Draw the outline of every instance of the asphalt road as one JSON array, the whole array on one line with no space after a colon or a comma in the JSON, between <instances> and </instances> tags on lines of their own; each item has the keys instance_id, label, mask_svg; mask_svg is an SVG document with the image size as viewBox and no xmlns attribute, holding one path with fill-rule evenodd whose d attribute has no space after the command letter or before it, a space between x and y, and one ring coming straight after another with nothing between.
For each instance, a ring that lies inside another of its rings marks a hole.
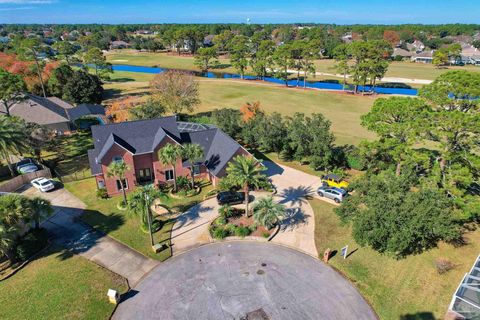
<instances>
[{"instance_id":1,"label":"asphalt road","mask_svg":"<svg viewBox=\"0 0 480 320\"><path fill-rule=\"evenodd\" d=\"M265 320L272 319L376 319L376 315L355 288L337 272L312 257L289 248L269 243L244 242L227 242L206 245L172 258L157 267L139 283L117 308L113 319L246 319L250 320L257 319Z\"/></svg>"}]
</instances>

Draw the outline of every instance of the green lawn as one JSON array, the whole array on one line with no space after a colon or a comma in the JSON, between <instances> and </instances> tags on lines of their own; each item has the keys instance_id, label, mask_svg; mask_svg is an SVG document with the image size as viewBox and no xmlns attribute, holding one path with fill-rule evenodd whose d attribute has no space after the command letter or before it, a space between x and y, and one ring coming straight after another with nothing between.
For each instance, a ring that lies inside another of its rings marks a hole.
<instances>
[{"instance_id":1,"label":"green lawn","mask_svg":"<svg viewBox=\"0 0 480 320\"><path fill-rule=\"evenodd\" d=\"M117 196L107 199L96 199L96 184L94 178L90 178L84 180L66 183L65 185L66 189L83 201L88 206L85 212L82 216L82 220L112 237L149 257L162 261L168 259L171 255L170 248L156 254L152 251L148 234L141 231L139 218L126 211L119 210L116 205L122 200L121 196ZM212 188L209 184L202 191L199 195L192 197L178 200L170 198L161 201L166 205L175 213L181 212L203 200L203 196ZM174 223L173 216L170 217L156 218L161 221L161 229L154 234L154 239L156 243L163 243L170 244L170 233Z\"/></svg>"},{"instance_id":2,"label":"green lawn","mask_svg":"<svg viewBox=\"0 0 480 320\"><path fill-rule=\"evenodd\" d=\"M399 62L395 61L390 63L386 76L387 77L397 77L411 79L420 79L433 80L443 73L452 70L465 70L477 72L480 72L480 68L473 66L453 66L446 68L435 68L432 64L414 63L406 61ZM333 73L339 73L334 69L335 61L330 59L315 60L316 72Z\"/></svg>"},{"instance_id":3,"label":"green lawn","mask_svg":"<svg viewBox=\"0 0 480 320\"><path fill-rule=\"evenodd\" d=\"M93 263L79 256L73 255L58 247L53 246L13 276L0 283L0 302L2 319L109 319L115 307L108 302L106 294L109 288L116 289L123 294L128 288L124 279Z\"/></svg>"},{"instance_id":4,"label":"green lawn","mask_svg":"<svg viewBox=\"0 0 480 320\"><path fill-rule=\"evenodd\" d=\"M332 130L336 137L338 144L358 144L361 140L374 138L374 134L363 128L360 124L360 116L370 110L375 98L368 96L356 96L335 92L289 88L268 83L238 80L197 78L200 85L200 97L201 103L196 112L200 113L212 110L216 108L234 108L238 109L247 102L260 101L263 109L269 113L276 111L284 115L290 116L297 112L302 112L306 114L321 113L332 122ZM149 91L148 82L126 82L110 83L105 86L110 98L129 95L147 95ZM136 73L131 73L132 80L136 77Z\"/></svg>"},{"instance_id":5,"label":"green lawn","mask_svg":"<svg viewBox=\"0 0 480 320\"><path fill-rule=\"evenodd\" d=\"M171 68L193 70L199 70L193 63L194 58L190 56L181 56L164 53L149 53L143 52L141 53L130 50L126 51L107 53L107 60L114 64L128 64L144 66L158 66L167 68ZM393 61L390 65L386 77L398 77L412 79L422 79L433 80L441 74L450 70L466 70L480 72L480 68L473 66L455 66L439 69L430 64L414 63L406 61L399 62ZM337 73L334 68L335 61L330 59L315 60L316 72ZM230 65L229 59L220 59L223 68L216 69L217 71L238 73ZM342 79L340 78L331 78L334 79Z\"/></svg>"},{"instance_id":6,"label":"green lawn","mask_svg":"<svg viewBox=\"0 0 480 320\"><path fill-rule=\"evenodd\" d=\"M447 310L451 297L465 273L470 269L480 250L480 230L469 232L464 236L468 244L458 248L442 243L436 248L425 253L398 260L382 255L370 249L359 247L352 238L350 228L342 225L333 211L333 206L320 200L314 199L310 201L315 213L315 239L319 256L323 256L323 252L328 248L339 251L344 245L349 245L350 256L345 260L337 253L329 263L350 279L372 305L381 318L386 320L411 319L433 319L432 315L437 319L441 319ZM448 259L456 265L454 269L440 276L435 269L435 260L440 257Z\"/></svg>"}]
</instances>

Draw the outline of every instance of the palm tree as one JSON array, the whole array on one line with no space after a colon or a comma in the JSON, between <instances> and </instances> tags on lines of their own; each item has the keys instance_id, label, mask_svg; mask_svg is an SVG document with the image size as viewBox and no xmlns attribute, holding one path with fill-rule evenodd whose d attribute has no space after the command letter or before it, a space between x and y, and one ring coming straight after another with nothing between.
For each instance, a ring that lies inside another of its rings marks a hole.
<instances>
[{"instance_id":1,"label":"palm tree","mask_svg":"<svg viewBox=\"0 0 480 320\"><path fill-rule=\"evenodd\" d=\"M262 173L265 169L258 160L254 158L245 156L236 156L233 162L229 163L227 169L227 178L232 185L237 186L243 188L245 195L245 200L246 214L248 217L249 210L248 206L249 200L249 191L250 187L258 187L261 183L265 181L266 176Z\"/></svg>"},{"instance_id":2,"label":"palm tree","mask_svg":"<svg viewBox=\"0 0 480 320\"><path fill-rule=\"evenodd\" d=\"M12 177L15 175L10 159L10 154L20 154L27 149L27 142L28 140L25 133L25 129L22 121L15 117L0 116L0 153L7 163L11 173Z\"/></svg>"},{"instance_id":3,"label":"palm tree","mask_svg":"<svg viewBox=\"0 0 480 320\"><path fill-rule=\"evenodd\" d=\"M107 176L109 177L113 177L117 178L120 182L122 193L123 193L124 203L126 205L128 204L127 200L126 193L124 186L125 176L126 172L130 170L129 166L122 160L123 161L113 161L108 167Z\"/></svg>"},{"instance_id":4,"label":"palm tree","mask_svg":"<svg viewBox=\"0 0 480 320\"><path fill-rule=\"evenodd\" d=\"M141 227L144 232L149 232L152 246L154 245L153 239L152 228L152 219L151 212L150 208L154 200L160 197L164 196L164 194L158 190L153 187L153 185L149 185L139 188L133 193L129 196L129 200L128 209L135 215L140 217L141 221Z\"/></svg>"},{"instance_id":5,"label":"palm tree","mask_svg":"<svg viewBox=\"0 0 480 320\"><path fill-rule=\"evenodd\" d=\"M181 148L177 145L171 144L167 144L167 145L159 150L158 155L160 161L165 165L170 165L172 166L173 174L174 188L174 192L177 192L176 169L175 166L177 159L181 157L182 153L182 152Z\"/></svg>"},{"instance_id":6,"label":"palm tree","mask_svg":"<svg viewBox=\"0 0 480 320\"><path fill-rule=\"evenodd\" d=\"M0 223L0 256L5 256L11 262L13 262L14 257L12 254L12 247L14 243L15 237L18 231L18 227L4 225L4 224Z\"/></svg>"},{"instance_id":7,"label":"palm tree","mask_svg":"<svg viewBox=\"0 0 480 320\"><path fill-rule=\"evenodd\" d=\"M285 206L281 204L274 201L272 197L267 197L259 200L254 207L254 212L253 216L255 221L256 222L262 225L268 229L271 229L279 220L279 218L285 216Z\"/></svg>"},{"instance_id":8,"label":"palm tree","mask_svg":"<svg viewBox=\"0 0 480 320\"><path fill-rule=\"evenodd\" d=\"M204 156L204 152L202 147L198 144L197 144L191 143L193 144L188 144L184 145L184 148L182 152L184 158L188 160L190 164L190 168L192 183L192 188L196 187L195 186L194 173L194 167L195 163L201 160Z\"/></svg>"},{"instance_id":9,"label":"palm tree","mask_svg":"<svg viewBox=\"0 0 480 320\"><path fill-rule=\"evenodd\" d=\"M40 223L40 219L48 217L53 213L53 209L50 201L40 197L35 197L30 201L31 205L31 208L33 212L33 218L35 225L35 229L39 230Z\"/></svg>"}]
</instances>

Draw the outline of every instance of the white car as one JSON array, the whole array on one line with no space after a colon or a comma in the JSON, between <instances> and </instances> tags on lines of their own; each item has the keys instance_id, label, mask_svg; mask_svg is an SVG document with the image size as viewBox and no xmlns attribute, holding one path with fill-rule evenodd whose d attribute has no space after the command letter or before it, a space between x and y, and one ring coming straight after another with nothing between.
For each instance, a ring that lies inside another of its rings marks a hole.
<instances>
[{"instance_id":1,"label":"white car","mask_svg":"<svg viewBox=\"0 0 480 320\"><path fill-rule=\"evenodd\" d=\"M32 186L41 191L42 192L46 192L54 189L55 187L52 181L48 179L41 177L42 178L37 178L31 181Z\"/></svg>"}]
</instances>

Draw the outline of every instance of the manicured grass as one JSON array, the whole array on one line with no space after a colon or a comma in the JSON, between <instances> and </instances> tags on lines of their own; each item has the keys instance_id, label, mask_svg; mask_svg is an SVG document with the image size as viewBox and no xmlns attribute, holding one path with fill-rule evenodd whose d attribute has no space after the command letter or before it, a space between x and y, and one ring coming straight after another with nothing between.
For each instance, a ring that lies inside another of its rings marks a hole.
<instances>
[{"instance_id":1,"label":"manicured grass","mask_svg":"<svg viewBox=\"0 0 480 320\"><path fill-rule=\"evenodd\" d=\"M397 260L380 254L370 249L359 247L352 238L350 228L341 224L333 210L334 206L320 200L314 199L310 201L315 213L315 239L320 258L327 248L339 251L344 245L349 245L350 256L345 260L337 254L330 260L330 264L336 268L352 281L371 304L382 319L442 319L447 310L451 297L465 273L470 269L480 250L480 230L466 233L465 237L468 244L457 248L442 242L439 247L419 255L411 256L405 259ZM442 275L438 274L435 267L435 260L440 257L448 259L456 265L454 269Z\"/></svg>"},{"instance_id":2,"label":"manicured grass","mask_svg":"<svg viewBox=\"0 0 480 320\"><path fill-rule=\"evenodd\" d=\"M114 64L128 64L146 66L158 66L168 68L195 70L199 69L193 64L194 58L190 56L181 56L164 53L141 53L130 50L126 51L109 53L106 60ZM441 74L450 70L464 70L480 72L480 68L473 66L453 66L446 68L439 69L430 64L414 63L407 61L393 61L390 65L386 77L398 77L410 79L422 79L433 80ZM335 61L330 59L315 60L316 71L326 73L335 74L338 72L333 68ZM229 72L237 73L235 69L230 66L229 59L220 59L223 68L216 69L216 71ZM326 77L326 78L341 79L339 78ZM316 80L321 80L318 75Z\"/></svg>"},{"instance_id":3,"label":"manicured grass","mask_svg":"<svg viewBox=\"0 0 480 320\"><path fill-rule=\"evenodd\" d=\"M53 246L13 276L0 283L0 302L2 319L108 319L115 307L108 302L106 294L109 287L123 293L128 289L124 279L79 256L71 254L58 247Z\"/></svg>"},{"instance_id":4,"label":"manicured grass","mask_svg":"<svg viewBox=\"0 0 480 320\"><path fill-rule=\"evenodd\" d=\"M133 215L128 211L122 211L117 208L117 204L122 200L122 196L117 196L107 199L96 199L96 184L94 178L84 180L67 183L64 186L87 205L87 209L82 216L82 220L112 237L149 257L162 261L168 259L171 255L170 249L164 250L157 254L152 251L150 244L149 235L141 230L139 217ZM199 195L193 197L182 199L163 199L162 203L168 206L174 214L181 212L203 200L205 193L212 189L210 185L205 187ZM161 221L161 229L154 234L155 243L161 243L170 244L170 235L174 222L174 215L167 217L157 217L157 220Z\"/></svg>"},{"instance_id":5,"label":"manicured grass","mask_svg":"<svg viewBox=\"0 0 480 320\"><path fill-rule=\"evenodd\" d=\"M431 64L415 63L407 61L394 61L390 63L386 76L387 77L397 77L411 79L420 79L433 80L443 73L452 70L466 70L476 72L480 72L480 68L473 66L451 66L447 68L437 68ZM329 59L315 61L316 71L321 72L335 74L339 73L334 69L335 61L330 59Z\"/></svg>"},{"instance_id":6,"label":"manicured grass","mask_svg":"<svg viewBox=\"0 0 480 320\"><path fill-rule=\"evenodd\" d=\"M357 144L364 139L373 139L375 135L360 125L360 116L368 112L376 98L369 96L355 96L337 92L288 88L259 81L251 81L196 78L200 86L200 96L201 104L195 111L199 113L210 111L217 108L231 108L240 109L246 102L261 101L261 106L267 113L278 112L289 117L296 112L302 112L306 114L321 113L332 122L332 130L336 137L338 144ZM105 86L109 93L111 98L123 95L146 95L149 91L148 84L144 82L127 82L123 83L110 83Z\"/></svg>"},{"instance_id":7,"label":"manicured grass","mask_svg":"<svg viewBox=\"0 0 480 320\"><path fill-rule=\"evenodd\" d=\"M337 92L331 92L290 88L257 82L249 82L243 81L199 79L201 104L197 110L201 112L226 107L238 109L247 102L260 101L262 107L267 113L278 112L289 117L296 112L302 112L306 114L321 113L332 122L332 130L335 135L338 144L358 144L361 140L374 138L374 134L363 128L360 124L360 116L369 111L375 99L374 97L358 96L349 95Z\"/></svg>"},{"instance_id":8,"label":"manicured grass","mask_svg":"<svg viewBox=\"0 0 480 320\"><path fill-rule=\"evenodd\" d=\"M130 50L118 52L111 52L106 55L107 61L113 64L121 64L145 66L156 66L165 68L189 70L199 70L199 68L194 65L194 57L187 55L180 55L168 53L159 53L137 52ZM218 59L221 67L211 71L236 72L230 65L229 59Z\"/></svg>"}]
</instances>

